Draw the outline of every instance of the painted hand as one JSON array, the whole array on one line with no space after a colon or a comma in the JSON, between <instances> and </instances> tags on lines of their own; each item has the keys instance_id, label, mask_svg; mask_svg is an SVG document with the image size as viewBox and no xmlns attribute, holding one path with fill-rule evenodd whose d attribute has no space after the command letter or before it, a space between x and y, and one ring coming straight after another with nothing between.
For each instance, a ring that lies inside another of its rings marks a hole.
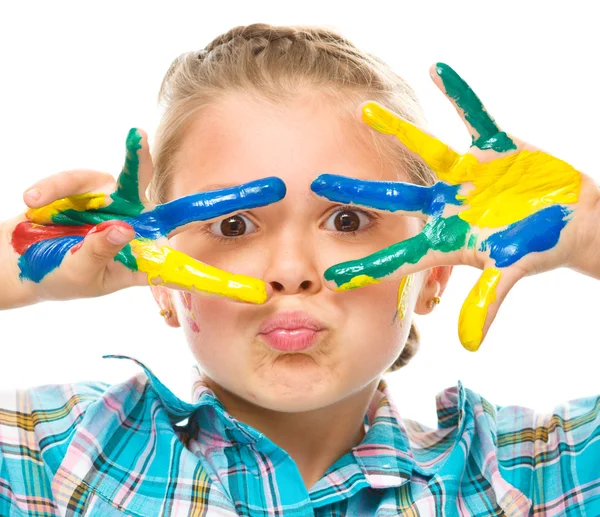
<instances>
[{"instance_id":1,"label":"painted hand","mask_svg":"<svg viewBox=\"0 0 600 517\"><path fill-rule=\"evenodd\" d=\"M135 238L116 255L115 259L129 270L125 276L130 285L161 284L188 291L220 295L245 302L264 303L267 298L266 286L262 280L241 275L234 275L202 263L168 246L166 238L174 235L186 225L223 216L230 213L270 204L283 198L287 190L280 179L272 177L254 181L236 187L189 195L155 207L146 199L145 192L154 172L149 150L139 131L134 128L128 134L126 145L127 152L124 167L117 180L116 190L110 196L103 192L78 194L60 199L39 208L30 208L26 214L27 219L16 226L12 236L12 246L19 255L20 278L24 281L44 282L44 278L80 247L86 235L102 229L106 221L122 221L135 229Z\"/></svg>"},{"instance_id":2,"label":"painted hand","mask_svg":"<svg viewBox=\"0 0 600 517\"><path fill-rule=\"evenodd\" d=\"M495 317L500 305L514 284L524 276L568 265L573 255L583 244L581 226L591 212L598 191L593 181L566 163L501 131L470 87L447 65L439 63L430 69L433 80L454 105L470 132L473 141L468 153L459 154L437 139L374 102L367 102L362 107L363 121L378 131L400 140L409 151L420 157L440 179L433 186L420 186L409 183L366 181L328 174L320 175L312 184L313 192L335 202L352 203L376 209L402 213L426 219L423 230L417 235L364 258L335 265L324 272L329 287L342 290L400 278L415 272L442 265L466 264L482 269L483 273L463 304L459 319L459 338L464 347L473 352L478 349Z\"/></svg>"}]
</instances>

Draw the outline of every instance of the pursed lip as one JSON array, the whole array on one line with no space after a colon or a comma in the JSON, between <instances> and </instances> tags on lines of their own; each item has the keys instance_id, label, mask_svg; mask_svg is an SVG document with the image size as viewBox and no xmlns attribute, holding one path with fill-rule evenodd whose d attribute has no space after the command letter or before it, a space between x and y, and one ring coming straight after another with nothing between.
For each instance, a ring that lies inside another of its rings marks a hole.
<instances>
[{"instance_id":1,"label":"pursed lip","mask_svg":"<svg viewBox=\"0 0 600 517\"><path fill-rule=\"evenodd\" d=\"M266 318L262 323L258 332L260 334L266 334L278 330L285 330L290 331L304 329L312 330L317 332L326 329L325 325L317 319L306 312L302 311L281 311Z\"/></svg>"}]
</instances>

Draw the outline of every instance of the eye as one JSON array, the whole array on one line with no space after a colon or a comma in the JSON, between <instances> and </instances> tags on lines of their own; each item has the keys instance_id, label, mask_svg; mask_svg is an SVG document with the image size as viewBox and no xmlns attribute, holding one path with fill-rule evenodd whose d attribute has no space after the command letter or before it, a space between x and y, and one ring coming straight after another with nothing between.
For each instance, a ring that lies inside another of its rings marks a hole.
<instances>
[{"instance_id":1,"label":"eye","mask_svg":"<svg viewBox=\"0 0 600 517\"><path fill-rule=\"evenodd\" d=\"M210 231L218 236L227 237L236 237L256 231L256 225L246 217L240 214L237 214L215 222L210 225Z\"/></svg>"},{"instance_id":2,"label":"eye","mask_svg":"<svg viewBox=\"0 0 600 517\"><path fill-rule=\"evenodd\" d=\"M354 232L362 229L372 221L368 214L359 210L343 209L335 212L328 218L324 225L324 228L329 230L341 232Z\"/></svg>"}]
</instances>

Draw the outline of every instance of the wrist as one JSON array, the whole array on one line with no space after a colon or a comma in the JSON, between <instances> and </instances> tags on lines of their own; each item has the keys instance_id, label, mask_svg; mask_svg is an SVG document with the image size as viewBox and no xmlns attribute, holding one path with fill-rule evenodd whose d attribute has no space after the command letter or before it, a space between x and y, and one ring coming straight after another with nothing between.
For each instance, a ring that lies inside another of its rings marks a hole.
<instances>
[{"instance_id":1,"label":"wrist","mask_svg":"<svg viewBox=\"0 0 600 517\"><path fill-rule=\"evenodd\" d=\"M574 270L600 280L600 186L595 185L589 202L591 209L584 223L584 227L580 233L579 244L576 248L577 257L572 267Z\"/></svg>"}]
</instances>

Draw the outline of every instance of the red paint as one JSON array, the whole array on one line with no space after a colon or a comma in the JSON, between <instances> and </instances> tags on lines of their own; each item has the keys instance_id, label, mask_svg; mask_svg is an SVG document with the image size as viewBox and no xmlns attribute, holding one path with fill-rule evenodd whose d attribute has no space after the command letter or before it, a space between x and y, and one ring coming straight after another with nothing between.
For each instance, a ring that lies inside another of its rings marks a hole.
<instances>
[{"instance_id":1,"label":"red paint","mask_svg":"<svg viewBox=\"0 0 600 517\"><path fill-rule=\"evenodd\" d=\"M13 247L18 254L23 255L29 247L38 242L45 240L62 237L71 236L85 236L91 229L92 225L71 226L61 225L41 225L26 221L18 224L15 228L12 235L11 243Z\"/></svg>"},{"instance_id":2,"label":"red paint","mask_svg":"<svg viewBox=\"0 0 600 517\"><path fill-rule=\"evenodd\" d=\"M191 310L191 293L187 292L180 291L180 295L182 302L184 305L186 309Z\"/></svg>"},{"instance_id":3,"label":"red paint","mask_svg":"<svg viewBox=\"0 0 600 517\"><path fill-rule=\"evenodd\" d=\"M194 333L199 333L200 331L199 327L192 317L188 316L187 317L187 321L190 328Z\"/></svg>"},{"instance_id":4,"label":"red paint","mask_svg":"<svg viewBox=\"0 0 600 517\"><path fill-rule=\"evenodd\" d=\"M97 225L92 227L87 234L88 235L95 233L101 232L110 227L120 227L126 230L134 230L129 224L119 220L112 220L110 221L105 221ZM77 244L70 249L71 253L74 253L80 249L84 241L82 241Z\"/></svg>"},{"instance_id":5,"label":"red paint","mask_svg":"<svg viewBox=\"0 0 600 517\"><path fill-rule=\"evenodd\" d=\"M11 243L14 249L18 254L23 255L29 247L38 242L55 238L71 236L80 236L84 237L92 233L100 232L111 226L117 226L129 230L134 230L131 226L123 221L115 220L103 222L95 226L88 224L78 225L42 225L26 221L19 223L15 228L12 235ZM73 253L82 246L83 241L72 247L71 252Z\"/></svg>"},{"instance_id":6,"label":"red paint","mask_svg":"<svg viewBox=\"0 0 600 517\"><path fill-rule=\"evenodd\" d=\"M179 291L179 295L182 302L188 313L186 317L187 322L191 330L195 333L199 333L200 331L199 327L193 318L192 307L192 302L191 293L182 291Z\"/></svg>"}]
</instances>

